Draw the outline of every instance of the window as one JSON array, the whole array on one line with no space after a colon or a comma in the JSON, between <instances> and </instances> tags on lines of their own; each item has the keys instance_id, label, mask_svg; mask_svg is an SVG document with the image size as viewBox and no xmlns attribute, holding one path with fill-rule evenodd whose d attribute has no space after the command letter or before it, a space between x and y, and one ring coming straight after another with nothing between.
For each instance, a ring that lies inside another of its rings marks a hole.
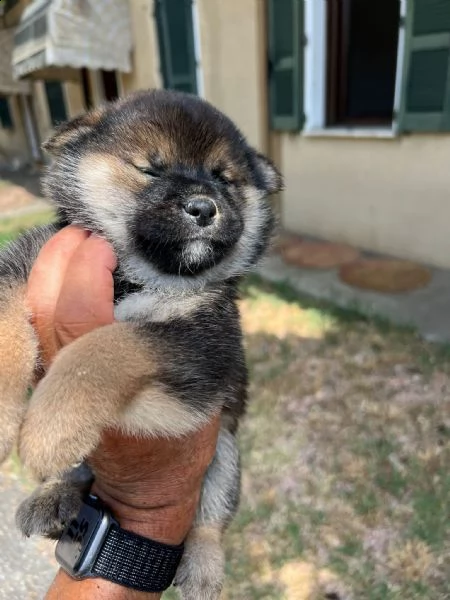
<instances>
[{"instance_id":1,"label":"window","mask_svg":"<svg viewBox=\"0 0 450 600\"><path fill-rule=\"evenodd\" d=\"M327 120L327 125L362 125L367 126L390 125L393 119L400 17L400 5L398 0L376 0L376 2L364 0L327 0Z\"/></svg>"},{"instance_id":2,"label":"window","mask_svg":"<svg viewBox=\"0 0 450 600\"><path fill-rule=\"evenodd\" d=\"M4 129L13 129L14 126L10 109L8 98L4 97L0 97L0 127Z\"/></svg>"},{"instance_id":3,"label":"window","mask_svg":"<svg viewBox=\"0 0 450 600\"><path fill-rule=\"evenodd\" d=\"M305 121L308 132L321 131L326 127L337 128L362 127L366 132L385 125L393 132L450 132L450 0L268 0L268 74L271 128L283 131L300 131Z\"/></svg>"},{"instance_id":4,"label":"window","mask_svg":"<svg viewBox=\"0 0 450 600\"><path fill-rule=\"evenodd\" d=\"M110 71L102 70L100 74L103 88L103 93L105 100L110 101L116 100L119 96L119 94L116 71Z\"/></svg>"},{"instance_id":5,"label":"window","mask_svg":"<svg viewBox=\"0 0 450 600\"><path fill-rule=\"evenodd\" d=\"M55 126L63 122L67 121L68 118L63 88L61 81L45 81L45 87L50 116L52 125Z\"/></svg>"},{"instance_id":6,"label":"window","mask_svg":"<svg viewBox=\"0 0 450 600\"><path fill-rule=\"evenodd\" d=\"M196 68L197 70L194 37L193 16L192 12L193 8L192 0L155 0L155 12L160 58L161 69L164 87L194 94L198 93Z\"/></svg>"}]
</instances>

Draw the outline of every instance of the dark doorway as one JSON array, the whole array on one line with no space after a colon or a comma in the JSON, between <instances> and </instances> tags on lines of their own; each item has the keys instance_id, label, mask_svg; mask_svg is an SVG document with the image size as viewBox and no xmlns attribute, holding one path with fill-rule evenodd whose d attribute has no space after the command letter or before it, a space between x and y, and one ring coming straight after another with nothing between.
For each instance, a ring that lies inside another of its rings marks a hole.
<instances>
[{"instance_id":1,"label":"dark doorway","mask_svg":"<svg viewBox=\"0 0 450 600\"><path fill-rule=\"evenodd\" d=\"M86 110L92 109L93 105L93 101L91 85L89 74L89 71L85 68L81 68L81 79L83 94L83 98Z\"/></svg>"},{"instance_id":2,"label":"dark doorway","mask_svg":"<svg viewBox=\"0 0 450 600\"><path fill-rule=\"evenodd\" d=\"M101 77L103 86L104 96L105 100L110 101L114 101L119 97L119 93L117 79L116 71L109 71L101 70Z\"/></svg>"}]
</instances>

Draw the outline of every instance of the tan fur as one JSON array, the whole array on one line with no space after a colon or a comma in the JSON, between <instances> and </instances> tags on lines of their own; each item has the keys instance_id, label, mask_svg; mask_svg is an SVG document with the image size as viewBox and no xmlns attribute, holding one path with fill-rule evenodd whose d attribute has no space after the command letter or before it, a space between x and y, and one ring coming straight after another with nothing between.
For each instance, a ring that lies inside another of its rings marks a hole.
<instances>
[{"instance_id":1,"label":"tan fur","mask_svg":"<svg viewBox=\"0 0 450 600\"><path fill-rule=\"evenodd\" d=\"M136 398L120 415L120 419L116 424L124 433L130 435L154 435L172 437L179 437L197 430L209 420L204 414L196 413L177 399L171 397L166 393L155 386L151 386L139 394ZM148 424L152 425L150 430Z\"/></svg>"},{"instance_id":2,"label":"tan fur","mask_svg":"<svg viewBox=\"0 0 450 600\"><path fill-rule=\"evenodd\" d=\"M26 399L27 389L31 385L37 356L37 342L33 329L29 322L25 302L25 291L23 285L7 293L3 290L0 302L0 427L1 434L0 441L0 463L8 456L17 437L26 407Z\"/></svg>"},{"instance_id":3,"label":"tan fur","mask_svg":"<svg viewBox=\"0 0 450 600\"><path fill-rule=\"evenodd\" d=\"M153 381L157 372L157 359L129 323L115 323L87 334L62 350L57 357L45 378L41 381L33 395L21 432L20 454L25 463L39 477L43 478L63 472L89 455L99 443L102 430L108 427L118 427L125 414L125 428L129 430L136 426L138 416L144 409L139 405L144 393L147 401L151 401ZM140 426L140 431L150 435L178 433L181 424L170 421L175 417L185 419L189 430L195 427L196 415L173 399L168 397L158 387L155 398L158 410L147 409L148 421Z\"/></svg>"},{"instance_id":4,"label":"tan fur","mask_svg":"<svg viewBox=\"0 0 450 600\"><path fill-rule=\"evenodd\" d=\"M90 153L81 159L79 166L79 176L81 181L88 185L101 187L102 185L109 184L114 187L134 193L140 192L143 187L148 184L148 178L145 174L140 172L134 165L137 164L137 160L127 163L120 159L114 156L101 153ZM93 195L93 203L98 198ZM104 197L104 192L100 195Z\"/></svg>"},{"instance_id":5,"label":"tan fur","mask_svg":"<svg viewBox=\"0 0 450 600\"><path fill-rule=\"evenodd\" d=\"M155 129L143 128L142 129L133 131L133 137L131 141L125 136L120 140L120 150L118 146L118 154L122 159L125 154L130 162L140 161L136 164L144 164L148 163L148 156L147 152L139 154L137 149L153 149L154 154L149 159L164 165L172 165L179 157L179 149L167 135L167 132L159 131ZM111 147L111 153L114 153L115 148Z\"/></svg>"},{"instance_id":6,"label":"tan fur","mask_svg":"<svg viewBox=\"0 0 450 600\"><path fill-rule=\"evenodd\" d=\"M189 534L185 544L185 551L176 576L176 584L179 588L183 600L219 600L221 593L224 576L224 553L221 546L222 532L220 526L208 525L193 528Z\"/></svg>"}]
</instances>

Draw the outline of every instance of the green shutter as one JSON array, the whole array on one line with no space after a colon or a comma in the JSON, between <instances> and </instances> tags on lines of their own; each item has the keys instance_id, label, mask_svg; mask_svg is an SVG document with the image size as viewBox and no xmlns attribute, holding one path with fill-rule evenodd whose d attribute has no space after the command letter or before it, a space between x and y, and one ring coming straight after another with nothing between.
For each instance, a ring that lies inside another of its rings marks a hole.
<instances>
[{"instance_id":1,"label":"green shutter","mask_svg":"<svg viewBox=\"0 0 450 600\"><path fill-rule=\"evenodd\" d=\"M268 38L269 60L269 97L271 126L274 130L297 131L301 129L304 123L303 102L304 46L304 0L268 0Z\"/></svg>"},{"instance_id":2,"label":"green shutter","mask_svg":"<svg viewBox=\"0 0 450 600\"><path fill-rule=\"evenodd\" d=\"M194 94L197 93L196 65L192 11L192 0L155 0L155 10L160 56L160 61L164 87Z\"/></svg>"},{"instance_id":3,"label":"green shutter","mask_svg":"<svg viewBox=\"0 0 450 600\"><path fill-rule=\"evenodd\" d=\"M61 81L45 81L45 86L49 110L51 120L53 127L68 120L66 105Z\"/></svg>"},{"instance_id":4,"label":"green shutter","mask_svg":"<svg viewBox=\"0 0 450 600\"><path fill-rule=\"evenodd\" d=\"M14 126L10 109L9 104L8 98L4 97L0 97L0 127L6 129L12 129Z\"/></svg>"},{"instance_id":5,"label":"green shutter","mask_svg":"<svg viewBox=\"0 0 450 600\"><path fill-rule=\"evenodd\" d=\"M418 131L425 132L450 131L450 0L408 0L405 39L404 73L401 106L399 117L399 130L406 132Z\"/></svg>"}]
</instances>

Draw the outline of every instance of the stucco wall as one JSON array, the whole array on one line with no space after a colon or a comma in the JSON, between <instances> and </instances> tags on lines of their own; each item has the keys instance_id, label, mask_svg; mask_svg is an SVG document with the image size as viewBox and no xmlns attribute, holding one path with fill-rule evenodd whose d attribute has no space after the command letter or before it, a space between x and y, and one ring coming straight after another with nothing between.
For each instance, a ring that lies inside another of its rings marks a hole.
<instances>
[{"instance_id":1,"label":"stucco wall","mask_svg":"<svg viewBox=\"0 0 450 600\"><path fill-rule=\"evenodd\" d=\"M136 90L162 86L159 71L159 52L157 48L156 29L153 16L154 4L154 0L129 0L133 40L132 72L128 74L122 73L120 75L123 93L127 93Z\"/></svg>"},{"instance_id":2,"label":"stucco wall","mask_svg":"<svg viewBox=\"0 0 450 600\"><path fill-rule=\"evenodd\" d=\"M264 54L260 52L260 35L262 3L258 0L197 0L200 25L201 51L201 62L204 80L205 97L229 116L236 122L251 143L263 150L266 142L266 129L263 125L265 117L264 97L261 93L265 71Z\"/></svg>"},{"instance_id":3,"label":"stucco wall","mask_svg":"<svg viewBox=\"0 0 450 600\"><path fill-rule=\"evenodd\" d=\"M4 157L8 159L12 159L17 158L21 160L26 160L28 157L28 148L22 121L19 102L17 96L9 96L9 105L14 127L11 129L3 129L0 125L0 159Z\"/></svg>"},{"instance_id":4,"label":"stucco wall","mask_svg":"<svg viewBox=\"0 0 450 600\"><path fill-rule=\"evenodd\" d=\"M282 166L286 181L281 221L287 229L319 236L327 239L347 242L369 249L450 268L450 136L413 136L390 140L316 139L287 135L282 138Z\"/></svg>"}]
</instances>

